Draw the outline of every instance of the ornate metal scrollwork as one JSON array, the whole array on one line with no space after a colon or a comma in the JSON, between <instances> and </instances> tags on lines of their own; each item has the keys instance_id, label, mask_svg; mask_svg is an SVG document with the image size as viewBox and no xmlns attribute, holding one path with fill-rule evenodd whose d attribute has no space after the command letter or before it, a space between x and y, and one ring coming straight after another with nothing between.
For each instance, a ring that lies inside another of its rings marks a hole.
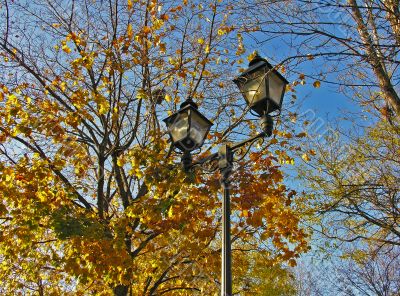
<instances>
[{"instance_id":1,"label":"ornate metal scrollwork","mask_svg":"<svg viewBox=\"0 0 400 296\"><path fill-rule=\"evenodd\" d=\"M204 171L208 173L212 173L216 171L218 168L218 153L214 153L202 159L194 161L191 165L190 168L201 167Z\"/></svg>"},{"instance_id":2,"label":"ornate metal scrollwork","mask_svg":"<svg viewBox=\"0 0 400 296\"><path fill-rule=\"evenodd\" d=\"M253 145L257 143L261 146L265 142L265 138L263 137L256 137L251 140L250 140L244 145L239 147L235 149L233 147L233 153L234 157L233 162L239 162L245 158L250 151Z\"/></svg>"},{"instance_id":3,"label":"ornate metal scrollwork","mask_svg":"<svg viewBox=\"0 0 400 296\"><path fill-rule=\"evenodd\" d=\"M183 154L182 161L185 170L188 171L196 167L201 167L204 171L208 173L212 173L220 168L220 161L223 157L219 151L210 155L206 157L193 161L190 153ZM230 149L232 156L232 158L228 160L231 167L234 162L239 162L245 158L248 154L255 143L258 143L261 147L265 140L265 133L263 132L255 136L242 142L236 144L228 148Z\"/></svg>"}]
</instances>

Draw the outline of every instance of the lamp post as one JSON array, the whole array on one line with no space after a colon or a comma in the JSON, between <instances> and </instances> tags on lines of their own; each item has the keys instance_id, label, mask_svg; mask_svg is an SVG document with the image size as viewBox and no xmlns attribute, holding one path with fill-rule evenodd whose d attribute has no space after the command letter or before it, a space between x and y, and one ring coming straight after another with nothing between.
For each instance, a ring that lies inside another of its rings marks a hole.
<instances>
[{"instance_id":1,"label":"lamp post","mask_svg":"<svg viewBox=\"0 0 400 296\"><path fill-rule=\"evenodd\" d=\"M191 152L201 147L212 125L210 121L198 111L197 105L189 98L181 105L179 110L164 120L167 126L173 145L182 152L182 163L185 170L188 171L195 167L210 162L217 161L221 176L221 186L223 191L222 206L222 253L221 288L221 296L232 296L231 254L230 221L230 206L229 177L232 171L234 159L234 153L245 146L248 146L245 156L255 141L272 135L273 125L273 120L270 114L276 111L280 112L283 98L288 81L265 60L257 54L249 64L249 68L243 72L240 76L233 80L240 90L243 96L254 115L261 118L261 124L262 130L259 134L234 145L223 144L217 152L195 162L192 161Z\"/></svg>"}]
</instances>

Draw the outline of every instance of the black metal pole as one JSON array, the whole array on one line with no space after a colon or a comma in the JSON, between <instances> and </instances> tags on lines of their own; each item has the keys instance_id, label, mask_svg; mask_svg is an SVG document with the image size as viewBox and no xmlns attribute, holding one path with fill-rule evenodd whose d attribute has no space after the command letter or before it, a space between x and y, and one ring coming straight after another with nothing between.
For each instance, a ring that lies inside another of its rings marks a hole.
<instances>
[{"instance_id":1,"label":"black metal pole","mask_svg":"<svg viewBox=\"0 0 400 296\"><path fill-rule=\"evenodd\" d=\"M219 167L221 174L221 184L223 192L222 203L222 255L221 288L221 296L232 296L232 283L231 260L231 235L230 231L231 227L230 222L230 186L229 177L232 169L233 161L233 157L231 148L227 145L223 145L219 150L218 157L219 155Z\"/></svg>"},{"instance_id":2,"label":"black metal pole","mask_svg":"<svg viewBox=\"0 0 400 296\"><path fill-rule=\"evenodd\" d=\"M222 184L223 195L222 206L222 226L223 230L222 237L222 272L221 279L222 277L221 290L221 296L232 296L232 283L231 260L231 235L230 231L231 227L230 222L230 199L229 182L223 175Z\"/></svg>"}]
</instances>

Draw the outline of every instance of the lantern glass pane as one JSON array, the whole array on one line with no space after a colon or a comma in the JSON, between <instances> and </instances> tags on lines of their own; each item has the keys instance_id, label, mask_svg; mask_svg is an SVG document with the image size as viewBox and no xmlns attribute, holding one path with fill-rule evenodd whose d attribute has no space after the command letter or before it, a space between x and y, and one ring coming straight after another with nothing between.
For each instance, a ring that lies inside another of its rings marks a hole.
<instances>
[{"instance_id":1,"label":"lantern glass pane","mask_svg":"<svg viewBox=\"0 0 400 296\"><path fill-rule=\"evenodd\" d=\"M276 73L272 72L268 75L269 83L269 97L277 106L281 106L282 95L286 86L285 82L276 74Z\"/></svg>"},{"instance_id":2,"label":"lantern glass pane","mask_svg":"<svg viewBox=\"0 0 400 296\"><path fill-rule=\"evenodd\" d=\"M196 146L201 146L205 138L210 126L208 122L206 121L200 116L195 112L191 112L191 123L189 135L192 140L194 141Z\"/></svg>"},{"instance_id":3,"label":"lantern glass pane","mask_svg":"<svg viewBox=\"0 0 400 296\"><path fill-rule=\"evenodd\" d=\"M183 139L187 136L188 132L189 124L188 118L188 114L186 112L184 113L180 113L176 116L175 120L171 123L170 128L170 132L174 143L175 143Z\"/></svg>"},{"instance_id":4,"label":"lantern glass pane","mask_svg":"<svg viewBox=\"0 0 400 296\"><path fill-rule=\"evenodd\" d=\"M243 93L249 105L251 106L258 102L259 101L266 98L266 91L264 75L262 75L248 80L248 82L243 85L242 90Z\"/></svg>"}]
</instances>

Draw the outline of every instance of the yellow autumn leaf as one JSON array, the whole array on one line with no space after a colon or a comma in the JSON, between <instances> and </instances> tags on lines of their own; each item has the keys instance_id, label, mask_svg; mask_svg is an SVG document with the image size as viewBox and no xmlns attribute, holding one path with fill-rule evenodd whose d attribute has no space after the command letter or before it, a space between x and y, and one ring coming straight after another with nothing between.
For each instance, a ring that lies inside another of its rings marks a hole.
<instances>
[{"instance_id":1,"label":"yellow autumn leaf","mask_svg":"<svg viewBox=\"0 0 400 296\"><path fill-rule=\"evenodd\" d=\"M62 91L65 91L67 86L66 84L67 83L63 81L62 83L61 81L60 88Z\"/></svg>"},{"instance_id":2,"label":"yellow autumn leaf","mask_svg":"<svg viewBox=\"0 0 400 296\"><path fill-rule=\"evenodd\" d=\"M257 51L253 51L247 58L249 62L257 55Z\"/></svg>"},{"instance_id":3,"label":"yellow autumn leaf","mask_svg":"<svg viewBox=\"0 0 400 296\"><path fill-rule=\"evenodd\" d=\"M117 163L118 166L121 167L125 164L125 159L123 158L118 158Z\"/></svg>"},{"instance_id":4,"label":"yellow autumn leaf","mask_svg":"<svg viewBox=\"0 0 400 296\"><path fill-rule=\"evenodd\" d=\"M202 38L200 38L196 41L200 44L204 44L204 39Z\"/></svg>"},{"instance_id":5,"label":"yellow autumn leaf","mask_svg":"<svg viewBox=\"0 0 400 296\"><path fill-rule=\"evenodd\" d=\"M309 161L311 160L308 154L304 153L302 156L302 158L303 160L308 162Z\"/></svg>"},{"instance_id":6,"label":"yellow autumn leaf","mask_svg":"<svg viewBox=\"0 0 400 296\"><path fill-rule=\"evenodd\" d=\"M218 35L222 35L226 34L226 30L220 29L218 29L218 33L217 31Z\"/></svg>"},{"instance_id":7,"label":"yellow autumn leaf","mask_svg":"<svg viewBox=\"0 0 400 296\"><path fill-rule=\"evenodd\" d=\"M18 136L20 133L20 129L17 127L13 129L11 133L11 136L14 137Z\"/></svg>"},{"instance_id":8,"label":"yellow autumn leaf","mask_svg":"<svg viewBox=\"0 0 400 296\"><path fill-rule=\"evenodd\" d=\"M136 97L139 99L143 99L147 98L147 95L145 91L146 90L140 89L137 91L137 93Z\"/></svg>"},{"instance_id":9,"label":"yellow autumn leaf","mask_svg":"<svg viewBox=\"0 0 400 296\"><path fill-rule=\"evenodd\" d=\"M102 102L98 105L99 109L98 110L99 114L101 114L102 115L107 113L109 109L110 106L109 106L108 102Z\"/></svg>"},{"instance_id":10,"label":"yellow autumn leaf","mask_svg":"<svg viewBox=\"0 0 400 296\"><path fill-rule=\"evenodd\" d=\"M41 202L45 202L47 199L46 193L45 192L41 192L39 191L36 195Z\"/></svg>"},{"instance_id":11,"label":"yellow autumn leaf","mask_svg":"<svg viewBox=\"0 0 400 296\"><path fill-rule=\"evenodd\" d=\"M319 88L321 84L320 81L315 81L313 84L313 85L315 88Z\"/></svg>"},{"instance_id":12,"label":"yellow autumn leaf","mask_svg":"<svg viewBox=\"0 0 400 296\"><path fill-rule=\"evenodd\" d=\"M154 21L153 24L153 30L158 30L164 25L164 21L160 19L158 19Z\"/></svg>"},{"instance_id":13,"label":"yellow autumn leaf","mask_svg":"<svg viewBox=\"0 0 400 296\"><path fill-rule=\"evenodd\" d=\"M67 53L69 53L67 54L71 53L71 50L66 44L62 46L62 50Z\"/></svg>"},{"instance_id":14,"label":"yellow autumn leaf","mask_svg":"<svg viewBox=\"0 0 400 296\"><path fill-rule=\"evenodd\" d=\"M293 158L290 158L286 160L285 163L287 164L294 165L295 163Z\"/></svg>"},{"instance_id":15,"label":"yellow autumn leaf","mask_svg":"<svg viewBox=\"0 0 400 296\"><path fill-rule=\"evenodd\" d=\"M131 10L133 6L132 0L127 0L127 6L128 10Z\"/></svg>"},{"instance_id":16,"label":"yellow autumn leaf","mask_svg":"<svg viewBox=\"0 0 400 296\"><path fill-rule=\"evenodd\" d=\"M137 169L135 172L136 177L140 179L144 176L143 172L141 170Z\"/></svg>"}]
</instances>

